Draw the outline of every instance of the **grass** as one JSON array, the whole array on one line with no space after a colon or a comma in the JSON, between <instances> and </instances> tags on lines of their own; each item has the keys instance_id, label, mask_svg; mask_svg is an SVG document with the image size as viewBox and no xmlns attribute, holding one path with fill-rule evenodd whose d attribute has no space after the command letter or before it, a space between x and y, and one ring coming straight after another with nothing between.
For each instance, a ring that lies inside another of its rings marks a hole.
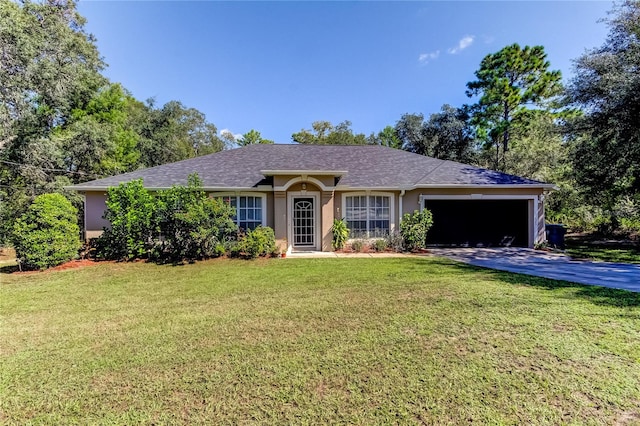
<instances>
[{"instance_id":1,"label":"grass","mask_svg":"<svg viewBox=\"0 0 640 426\"><path fill-rule=\"evenodd\" d=\"M619 242L615 244L604 242L591 241L586 239L567 239L566 244L566 250L567 254L574 258L595 260L622 263L633 263L640 264L640 245L636 244Z\"/></svg>"},{"instance_id":2,"label":"grass","mask_svg":"<svg viewBox=\"0 0 640 426\"><path fill-rule=\"evenodd\" d=\"M486 424L632 424L640 421L640 294L596 287L589 287L480 269L436 258L393 258L385 259L300 259L244 261L218 260L177 267L141 263L111 264L58 272L0 276L0 424L127 424L346 423L365 424L406 423L455 424L475 422Z\"/></svg>"}]
</instances>

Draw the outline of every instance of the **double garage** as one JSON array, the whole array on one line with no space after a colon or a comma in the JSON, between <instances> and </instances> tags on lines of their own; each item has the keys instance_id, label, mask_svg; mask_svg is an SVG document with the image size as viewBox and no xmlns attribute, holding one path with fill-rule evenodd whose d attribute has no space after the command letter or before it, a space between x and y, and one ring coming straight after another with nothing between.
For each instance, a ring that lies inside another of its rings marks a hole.
<instances>
[{"instance_id":1,"label":"double garage","mask_svg":"<svg viewBox=\"0 0 640 426\"><path fill-rule=\"evenodd\" d=\"M533 222L534 200L522 198L516 199L422 199L423 207L429 209L433 216L433 225L428 234L428 244L438 246L489 247L507 246L528 247L533 246L535 231L535 226Z\"/></svg>"}]
</instances>

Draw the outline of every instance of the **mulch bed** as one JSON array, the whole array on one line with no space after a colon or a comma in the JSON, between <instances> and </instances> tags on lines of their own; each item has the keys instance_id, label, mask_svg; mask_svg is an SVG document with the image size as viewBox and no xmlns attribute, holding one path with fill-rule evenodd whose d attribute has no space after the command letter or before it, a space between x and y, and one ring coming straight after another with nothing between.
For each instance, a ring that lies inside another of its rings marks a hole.
<instances>
[{"instance_id":1,"label":"mulch bed","mask_svg":"<svg viewBox=\"0 0 640 426\"><path fill-rule=\"evenodd\" d=\"M39 271L20 271L17 266L11 268L16 268L10 273L14 274L23 275L61 271L72 269L84 268L86 267L95 266L99 264L105 263L105 261L97 261L89 259L76 259L45 270ZM106 262L109 263L115 263L113 262Z\"/></svg>"}]
</instances>

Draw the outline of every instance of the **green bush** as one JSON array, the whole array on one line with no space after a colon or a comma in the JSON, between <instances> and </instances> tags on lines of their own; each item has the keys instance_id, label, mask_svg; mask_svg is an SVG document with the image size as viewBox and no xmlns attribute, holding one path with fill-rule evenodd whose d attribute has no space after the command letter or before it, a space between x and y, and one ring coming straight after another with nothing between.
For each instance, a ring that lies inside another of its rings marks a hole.
<instances>
[{"instance_id":1,"label":"green bush","mask_svg":"<svg viewBox=\"0 0 640 426\"><path fill-rule=\"evenodd\" d=\"M236 238L237 227L232 218L236 212L221 200L209 198L202 188L202 183L196 174L189 176L187 186L175 186L168 190L160 191L154 196L143 187L142 180L135 180L110 189L108 193L105 219L110 220L111 226L93 243L98 257L119 260L129 260L145 256L157 260L193 260L224 255L226 242Z\"/></svg>"},{"instance_id":2,"label":"green bush","mask_svg":"<svg viewBox=\"0 0 640 426\"><path fill-rule=\"evenodd\" d=\"M402 252L404 248L404 244L403 239L399 232L394 231L389 233L389 234L385 239L385 243L387 247L396 252Z\"/></svg>"},{"instance_id":3,"label":"green bush","mask_svg":"<svg viewBox=\"0 0 640 426\"><path fill-rule=\"evenodd\" d=\"M334 219L332 227L333 238L332 239L332 245L334 250L338 250L343 248L348 238L349 234L349 230L345 219Z\"/></svg>"},{"instance_id":4,"label":"green bush","mask_svg":"<svg viewBox=\"0 0 640 426\"><path fill-rule=\"evenodd\" d=\"M17 257L26 269L43 269L57 265L76 257L81 246L77 221L77 209L61 194L42 194L36 198L25 213L14 223L12 238Z\"/></svg>"},{"instance_id":5,"label":"green bush","mask_svg":"<svg viewBox=\"0 0 640 426\"><path fill-rule=\"evenodd\" d=\"M238 244L238 252L249 258L256 258L259 256L266 256L276 252L276 242L274 232L270 227L265 227L259 226L252 231L248 231L240 240Z\"/></svg>"},{"instance_id":6,"label":"green bush","mask_svg":"<svg viewBox=\"0 0 640 426\"><path fill-rule=\"evenodd\" d=\"M190 175L187 186L175 186L168 190L159 192L157 197L158 203L157 212L160 231L166 241L162 249L164 255L176 260L193 260L219 256L224 254L224 242L235 237L238 228L232 219L235 211L220 199L209 198L202 188L202 183L196 174Z\"/></svg>"},{"instance_id":7,"label":"green bush","mask_svg":"<svg viewBox=\"0 0 640 426\"><path fill-rule=\"evenodd\" d=\"M404 215L400 224L400 232L404 242L405 248L412 250L422 249L426 247L427 234L433 223L432 215L430 211L424 208L422 211L415 211L411 214L408 213Z\"/></svg>"},{"instance_id":8,"label":"green bush","mask_svg":"<svg viewBox=\"0 0 640 426\"><path fill-rule=\"evenodd\" d=\"M109 188L106 201L107 209L103 218L110 222L110 227L105 229L102 235L94 242L97 257L116 260L129 260L145 256L150 251L154 244L154 239L159 232L155 218L157 209L156 200L143 185L142 179L120 184L118 187Z\"/></svg>"},{"instance_id":9,"label":"green bush","mask_svg":"<svg viewBox=\"0 0 640 426\"><path fill-rule=\"evenodd\" d=\"M377 239L373 241L373 248L378 252L382 252L386 250L387 246L387 242L383 239Z\"/></svg>"},{"instance_id":10,"label":"green bush","mask_svg":"<svg viewBox=\"0 0 640 426\"><path fill-rule=\"evenodd\" d=\"M360 239L358 239L352 241L351 246L352 250L356 252L361 252L364 248L364 241Z\"/></svg>"}]
</instances>

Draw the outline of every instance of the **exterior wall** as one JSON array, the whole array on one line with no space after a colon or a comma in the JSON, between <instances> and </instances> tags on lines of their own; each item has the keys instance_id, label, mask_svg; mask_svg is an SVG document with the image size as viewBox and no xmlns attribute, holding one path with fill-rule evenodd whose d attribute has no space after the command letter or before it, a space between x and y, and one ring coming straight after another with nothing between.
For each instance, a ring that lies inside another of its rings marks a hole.
<instances>
[{"instance_id":1,"label":"exterior wall","mask_svg":"<svg viewBox=\"0 0 640 426\"><path fill-rule=\"evenodd\" d=\"M314 175L309 175L305 177L298 175L279 175L274 177L274 188L283 187L293 181L294 181L292 185L285 189L292 191L299 190L295 187L300 188L300 186L295 186L304 183L318 187L318 185L312 181L319 181L323 185L329 187L334 187L334 176Z\"/></svg>"},{"instance_id":2,"label":"exterior wall","mask_svg":"<svg viewBox=\"0 0 640 426\"><path fill-rule=\"evenodd\" d=\"M332 244L333 234L331 230L333 224L334 214L334 203L335 199L333 191L323 191L320 198L321 208L321 233L322 239L321 246L321 250L327 252L332 250Z\"/></svg>"},{"instance_id":3,"label":"exterior wall","mask_svg":"<svg viewBox=\"0 0 640 426\"><path fill-rule=\"evenodd\" d=\"M287 237L287 195L285 191L276 191L273 196L274 226L274 234L279 246L282 248L288 248L286 243Z\"/></svg>"},{"instance_id":4,"label":"exterior wall","mask_svg":"<svg viewBox=\"0 0 640 426\"><path fill-rule=\"evenodd\" d=\"M342 202L343 195L347 193L369 191L323 191L316 181L327 187L333 187L335 179L331 176L311 176L307 178L293 176L274 176L274 187L287 189L283 191L261 192L266 194L266 204L264 211L266 225L274 229L276 239L281 247L291 250L292 242L288 241L291 222L288 194L293 193L303 194L307 191L318 194L317 224L320 228L319 233L318 250L331 251L332 234L331 229L333 219L343 219L345 214ZM530 245L545 240L545 222L542 189L526 188L511 188L507 189L493 188L478 189L458 188L424 188L407 191L402 197L400 191L373 191L393 194L392 229L398 230L402 215L422 208L420 195L471 196L498 196L503 197L514 196L519 197L530 196L529 207L529 223L531 227ZM106 209L106 192L86 192L85 197L85 238L90 239L100 235L104 227L108 227L109 223L102 218ZM224 194L244 194L248 192L225 192Z\"/></svg>"},{"instance_id":5,"label":"exterior wall","mask_svg":"<svg viewBox=\"0 0 640 426\"><path fill-rule=\"evenodd\" d=\"M345 217L345 213L343 209L342 202L342 192L334 192L334 218L339 220L344 218Z\"/></svg>"},{"instance_id":6,"label":"exterior wall","mask_svg":"<svg viewBox=\"0 0 640 426\"><path fill-rule=\"evenodd\" d=\"M110 223L106 220L102 218L106 210L106 200L107 196L106 192L85 192L85 210L84 214L85 218L85 238L86 240L100 236L102 233L104 228L110 227Z\"/></svg>"},{"instance_id":7,"label":"exterior wall","mask_svg":"<svg viewBox=\"0 0 640 426\"><path fill-rule=\"evenodd\" d=\"M504 189L498 188L486 188L482 189L470 188L422 188L405 192L403 199L403 213L410 213L421 208L420 199L420 195L470 195L474 194L506 196L513 195L523 195L540 196L542 193L542 189L530 188L508 188Z\"/></svg>"},{"instance_id":8,"label":"exterior wall","mask_svg":"<svg viewBox=\"0 0 640 426\"><path fill-rule=\"evenodd\" d=\"M538 210L535 216L535 220L537 220L537 233L535 242L546 242L546 234L545 227L546 221L545 214L544 199L544 195L542 195L538 204Z\"/></svg>"},{"instance_id":9,"label":"exterior wall","mask_svg":"<svg viewBox=\"0 0 640 426\"><path fill-rule=\"evenodd\" d=\"M266 225L273 229L275 226L274 195L273 191L266 194L266 200L267 204L264 209L266 217Z\"/></svg>"}]
</instances>

